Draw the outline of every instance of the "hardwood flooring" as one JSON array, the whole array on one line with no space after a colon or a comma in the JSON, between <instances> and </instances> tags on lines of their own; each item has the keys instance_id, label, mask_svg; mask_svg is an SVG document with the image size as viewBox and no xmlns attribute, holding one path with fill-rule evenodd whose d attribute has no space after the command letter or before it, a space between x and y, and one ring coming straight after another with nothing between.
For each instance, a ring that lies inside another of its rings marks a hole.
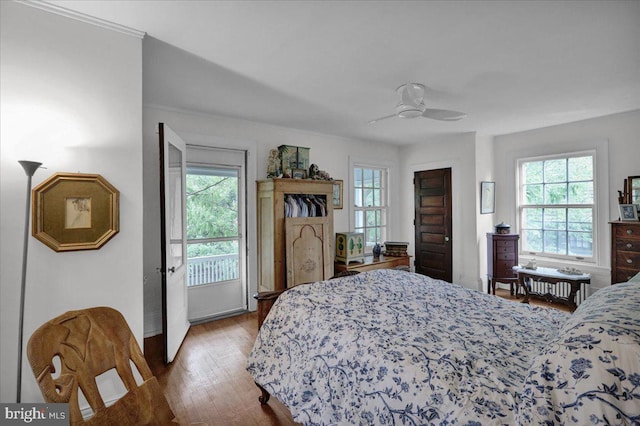
<instances>
[{"instance_id":1,"label":"hardwood flooring","mask_svg":"<svg viewBox=\"0 0 640 426\"><path fill-rule=\"evenodd\" d=\"M275 398L271 398L267 405L261 405L258 400L260 392L245 369L245 364L257 334L257 313L249 313L192 326L175 359L169 366L164 365L162 358L162 336L156 336L145 339L145 355L152 371L157 378L180 425L231 426L296 425L288 409Z\"/></svg>"},{"instance_id":2,"label":"hardwood flooring","mask_svg":"<svg viewBox=\"0 0 640 426\"><path fill-rule=\"evenodd\" d=\"M296 425L288 409L276 399L272 397L267 405L261 405L258 400L260 392L245 369L246 360L257 334L257 313L250 313L192 326L175 360L167 367L162 360L162 335L145 339L145 355L154 374L157 378L180 424L185 425L206 425L210 426L227 425L249 426L278 425ZM569 307L532 299L531 304L547 306L569 311ZM521 300L510 296L508 290L496 289L496 295L517 302Z\"/></svg>"}]
</instances>

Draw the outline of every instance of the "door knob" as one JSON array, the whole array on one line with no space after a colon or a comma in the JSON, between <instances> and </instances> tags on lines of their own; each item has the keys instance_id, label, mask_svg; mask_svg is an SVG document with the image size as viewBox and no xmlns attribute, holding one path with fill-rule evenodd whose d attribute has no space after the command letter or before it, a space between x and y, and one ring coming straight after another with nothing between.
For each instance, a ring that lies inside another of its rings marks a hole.
<instances>
[{"instance_id":1,"label":"door knob","mask_svg":"<svg viewBox=\"0 0 640 426\"><path fill-rule=\"evenodd\" d=\"M445 242L447 242L451 239L447 236L444 237Z\"/></svg>"},{"instance_id":2,"label":"door knob","mask_svg":"<svg viewBox=\"0 0 640 426\"><path fill-rule=\"evenodd\" d=\"M175 273L175 267L170 267L172 268L168 268L168 272Z\"/></svg>"}]
</instances>

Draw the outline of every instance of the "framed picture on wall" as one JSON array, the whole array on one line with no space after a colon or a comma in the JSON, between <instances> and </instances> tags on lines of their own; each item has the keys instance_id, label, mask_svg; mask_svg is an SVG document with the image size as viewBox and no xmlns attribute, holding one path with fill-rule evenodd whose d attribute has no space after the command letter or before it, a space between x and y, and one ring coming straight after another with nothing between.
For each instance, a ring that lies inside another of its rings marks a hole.
<instances>
[{"instance_id":1,"label":"framed picture on wall","mask_svg":"<svg viewBox=\"0 0 640 426\"><path fill-rule=\"evenodd\" d=\"M32 235L46 245L57 252L98 249L119 232L119 191L100 175L94 174L56 173L33 189Z\"/></svg>"},{"instance_id":2,"label":"framed picture on wall","mask_svg":"<svg viewBox=\"0 0 640 426\"><path fill-rule=\"evenodd\" d=\"M495 182L485 181L481 181L481 200L480 213L484 214L495 213Z\"/></svg>"},{"instance_id":3,"label":"framed picture on wall","mask_svg":"<svg viewBox=\"0 0 640 426\"><path fill-rule=\"evenodd\" d=\"M333 183L333 208L336 209L342 209L343 207L343 180L334 180Z\"/></svg>"}]
</instances>

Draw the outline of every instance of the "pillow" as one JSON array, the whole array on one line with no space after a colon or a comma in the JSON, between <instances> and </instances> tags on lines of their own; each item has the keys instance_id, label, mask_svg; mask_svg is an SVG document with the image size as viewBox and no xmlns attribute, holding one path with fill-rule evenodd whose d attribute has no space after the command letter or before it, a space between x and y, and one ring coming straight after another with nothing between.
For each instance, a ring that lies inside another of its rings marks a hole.
<instances>
[{"instance_id":1,"label":"pillow","mask_svg":"<svg viewBox=\"0 0 640 426\"><path fill-rule=\"evenodd\" d=\"M628 280L630 281L627 282L640 282L640 272L638 272L635 276Z\"/></svg>"},{"instance_id":2,"label":"pillow","mask_svg":"<svg viewBox=\"0 0 640 426\"><path fill-rule=\"evenodd\" d=\"M627 282L601 289L585 300L561 328L557 337L533 360L524 383L516 417L521 424L637 424L640 420L640 283Z\"/></svg>"}]
</instances>

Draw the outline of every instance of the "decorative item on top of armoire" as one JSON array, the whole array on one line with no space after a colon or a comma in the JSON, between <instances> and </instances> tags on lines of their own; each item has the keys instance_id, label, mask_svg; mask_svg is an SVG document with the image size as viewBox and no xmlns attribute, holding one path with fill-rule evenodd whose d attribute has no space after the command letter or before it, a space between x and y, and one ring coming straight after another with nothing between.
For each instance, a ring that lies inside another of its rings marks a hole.
<instances>
[{"instance_id":1,"label":"decorative item on top of armoire","mask_svg":"<svg viewBox=\"0 0 640 426\"><path fill-rule=\"evenodd\" d=\"M519 234L487 233L487 246L488 268L487 274L488 282L488 294L495 293L495 288L496 282L507 283L510 285L510 294L514 296L514 287L517 286L518 279L512 268L518 264L518 246Z\"/></svg>"},{"instance_id":2,"label":"decorative item on top of armoire","mask_svg":"<svg viewBox=\"0 0 640 426\"><path fill-rule=\"evenodd\" d=\"M304 237L300 246L305 246L306 242L313 240L308 234L302 234L305 223L314 227L314 235L323 241L322 250L316 253L315 259L316 265L323 265L322 272L324 280L332 276L331 268L325 269L324 264L333 264L333 207L332 202L333 182L305 179L289 179L275 178L273 179L257 181L258 271L258 292L266 291L283 290L287 288L287 276L292 276L294 282L304 275L301 269L292 270L292 275L287 274L287 247L286 218L301 218L299 223L293 223L293 232L298 232L298 236ZM302 263L293 263L293 268L309 268L308 255ZM329 254L325 255L325 244Z\"/></svg>"},{"instance_id":3,"label":"decorative item on top of armoire","mask_svg":"<svg viewBox=\"0 0 640 426\"><path fill-rule=\"evenodd\" d=\"M295 169L303 169L307 170L309 166L309 156L310 148L286 145L282 145L278 146L279 156L281 160L281 170L285 175L292 176L292 171Z\"/></svg>"},{"instance_id":4,"label":"decorative item on top of armoire","mask_svg":"<svg viewBox=\"0 0 640 426\"><path fill-rule=\"evenodd\" d=\"M611 221L611 284L626 282L640 271L640 222L622 221Z\"/></svg>"},{"instance_id":5,"label":"decorative item on top of armoire","mask_svg":"<svg viewBox=\"0 0 640 426\"><path fill-rule=\"evenodd\" d=\"M269 156L267 162L267 178L272 178L280 176L281 172L281 164L279 158L279 153L278 149L270 149Z\"/></svg>"},{"instance_id":6,"label":"decorative item on top of armoire","mask_svg":"<svg viewBox=\"0 0 640 426\"><path fill-rule=\"evenodd\" d=\"M119 191L99 174L56 173L33 189L33 202L32 235L56 252L97 249L101 247L119 232Z\"/></svg>"}]
</instances>

